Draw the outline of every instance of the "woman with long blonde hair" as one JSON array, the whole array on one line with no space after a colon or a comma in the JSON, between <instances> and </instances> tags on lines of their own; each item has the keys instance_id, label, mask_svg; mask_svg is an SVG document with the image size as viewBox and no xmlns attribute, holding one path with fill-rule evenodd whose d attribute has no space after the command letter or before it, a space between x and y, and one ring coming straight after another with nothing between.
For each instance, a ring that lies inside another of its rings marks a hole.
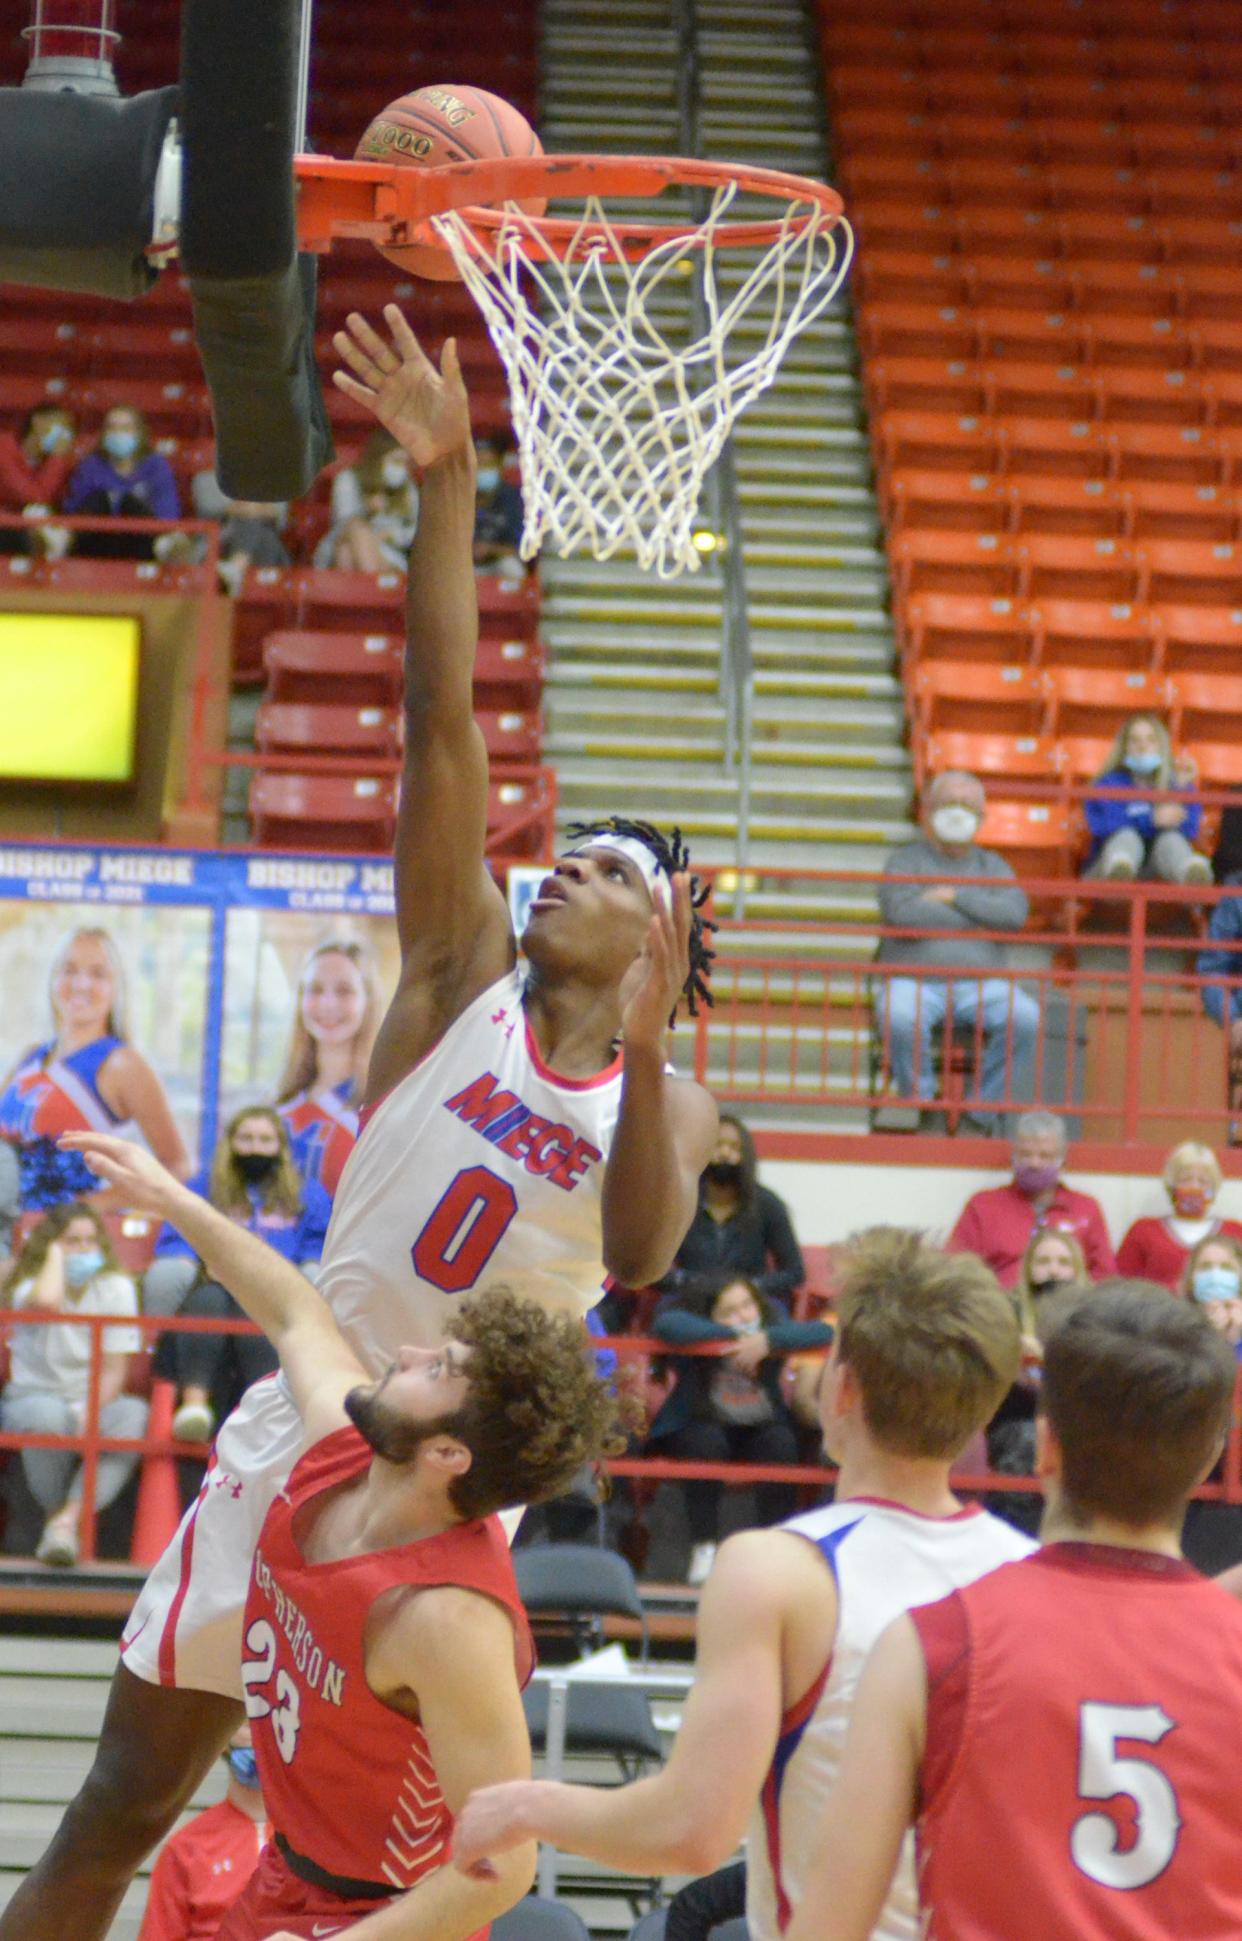
<instances>
[{"instance_id":1,"label":"woman with long blonde hair","mask_svg":"<svg viewBox=\"0 0 1242 1941\"><path fill-rule=\"evenodd\" d=\"M220 1211L261 1238L277 1252L309 1273L319 1262L332 1206L323 1188L298 1174L282 1117L274 1107L259 1105L244 1108L233 1116L217 1144L209 1167L187 1183ZM263 1336L187 1332L162 1336L157 1356L157 1372L177 1382L182 1397L173 1427L179 1438L190 1441L208 1441L217 1420L237 1403L247 1386L274 1370L278 1357ZM203 1277L192 1248L167 1224L156 1242L156 1265L173 1261L193 1263L197 1274L179 1311L186 1316L243 1320L242 1311L224 1287Z\"/></svg>"},{"instance_id":2,"label":"woman with long blonde hair","mask_svg":"<svg viewBox=\"0 0 1242 1941\"><path fill-rule=\"evenodd\" d=\"M1146 792L1171 789L1194 790L1198 771L1188 755L1174 755L1167 726L1157 715L1141 712L1130 716L1118 730L1110 754L1096 781L1111 789L1136 791L1133 801L1119 795L1086 799L1085 812L1091 843L1086 873L1114 880L1132 880L1139 875L1176 883L1207 883L1213 881L1209 860L1191 847L1203 819L1200 805L1196 800L1152 802Z\"/></svg>"},{"instance_id":3,"label":"woman with long blonde hair","mask_svg":"<svg viewBox=\"0 0 1242 1941\"><path fill-rule=\"evenodd\" d=\"M19 1203L24 1208L48 1208L72 1199L86 1199L100 1208L116 1205L115 1192L104 1187L78 1154L60 1151L56 1142L63 1133L84 1130L118 1131L131 1122L163 1164L181 1177L188 1171L188 1155L159 1077L127 1038L125 971L116 944L105 928L84 924L70 933L57 949L50 969L48 997L54 1035L23 1054L0 1091L0 1136L16 1147L20 1174Z\"/></svg>"},{"instance_id":4,"label":"woman with long blonde hair","mask_svg":"<svg viewBox=\"0 0 1242 1941\"><path fill-rule=\"evenodd\" d=\"M989 1466L1003 1474L1032 1475L1035 1467L1035 1422L1043 1359L1041 1307L1048 1298L1070 1287L1085 1287L1091 1282L1082 1248L1073 1233L1053 1227L1037 1228L1026 1248L1012 1294L1022 1334L1023 1357L1018 1376L985 1432ZM1038 1526L1042 1500L1033 1495L1009 1493L1003 1500L992 1500L992 1507L1033 1533Z\"/></svg>"},{"instance_id":5,"label":"woman with long blonde hair","mask_svg":"<svg viewBox=\"0 0 1242 1941\"><path fill-rule=\"evenodd\" d=\"M294 1161L304 1178L317 1181L332 1196L358 1133L358 1112L381 1010L378 976L372 953L364 943L345 937L329 937L315 946L305 960L298 980L297 1009L284 1069L277 1091L277 1104L288 1134Z\"/></svg>"}]
</instances>

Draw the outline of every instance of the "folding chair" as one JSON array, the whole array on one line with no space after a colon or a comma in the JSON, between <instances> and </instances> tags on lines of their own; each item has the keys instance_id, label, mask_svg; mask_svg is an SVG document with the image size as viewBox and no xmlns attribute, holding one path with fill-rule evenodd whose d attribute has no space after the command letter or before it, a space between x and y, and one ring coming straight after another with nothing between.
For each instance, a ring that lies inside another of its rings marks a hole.
<instances>
[{"instance_id":1,"label":"folding chair","mask_svg":"<svg viewBox=\"0 0 1242 1941\"><path fill-rule=\"evenodd\" d=\"M590 1941L590 1931L578 1913L565 1903L532 1892L490 1923L492 1941Z\"/></svg>"}]
</instances>

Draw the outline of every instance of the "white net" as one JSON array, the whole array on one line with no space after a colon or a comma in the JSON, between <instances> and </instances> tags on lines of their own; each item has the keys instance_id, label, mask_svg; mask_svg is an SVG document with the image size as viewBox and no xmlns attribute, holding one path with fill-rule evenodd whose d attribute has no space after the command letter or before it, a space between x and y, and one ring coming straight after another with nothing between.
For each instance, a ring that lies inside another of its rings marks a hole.
<instances>
[{"instance_id":1,"label":"white net","mask_svg":"<svg viewBox=\"0 0 1242 1941\"><path fill-rule=\"evenodd\" d=\"M703 482L741 411L771 385L789 345L832 303L848 268L854 240L848 226L810 199L788 204L774 239L748 248L721 247L719 233L739 189L729 182L713 193L709 211L694 230L659 242L639 261L628 261L618 224L596 199L585 203L579 232L557 258L539 244L538 222L510 203L495 229L472 224L467 211L432 218L483 315L507 370L522 471L525 523L521 552L528 559L547 544L564 556L587 550L601 561L631 548L642 566L668 579L702 564L692 540ZM669 341L692 317L691 276L700 263L706 328L691 341Z\"/></svg>"}]
</instances>

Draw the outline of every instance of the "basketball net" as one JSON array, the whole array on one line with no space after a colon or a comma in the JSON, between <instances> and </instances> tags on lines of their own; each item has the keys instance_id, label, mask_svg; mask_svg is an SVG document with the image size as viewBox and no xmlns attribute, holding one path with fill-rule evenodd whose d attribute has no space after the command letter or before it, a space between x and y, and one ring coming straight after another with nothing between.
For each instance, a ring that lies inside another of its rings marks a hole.
<instances>
[{"instance_id":1,"label":"basketball net","mask_svg":"<svg viewBox=\"0 0 1242 1941\"><path fill-rule=\"evenodd\" d=\"M668 579L702 564L692 539L703 482L742 410L771 385L791 342L821 316L842 286L854 245L848 225L811 200L789 203L776 231L733 289L720 287L718 264L744 259L717 239L740 184L730 181L714 191L704 220L656 243L635 261L628 256L623 225L610 220L600 199L586 201L578 233L557 253L541 237L540 222L510 201L493 227L472 222L470 209L450 211L431 220L485 318L508 375L513 423L520 456L525 514L521 553L528 560L549 544L563 557L586 551L601 561L632 548L640 566ZM700 266L707 328L680 349L666 339L651 314L652 300L666 295L679 317L689 312L688 273ZM740 324L759 319L759 347L745 354L730 343Z\"/></svg>"}]
</instances>

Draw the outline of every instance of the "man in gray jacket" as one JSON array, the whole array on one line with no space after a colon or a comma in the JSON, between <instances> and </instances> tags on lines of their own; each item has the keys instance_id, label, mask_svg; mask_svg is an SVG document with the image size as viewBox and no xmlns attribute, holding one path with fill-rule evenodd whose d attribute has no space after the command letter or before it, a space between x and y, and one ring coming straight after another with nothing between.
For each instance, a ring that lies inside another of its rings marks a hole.
<instances>
[{"instance_id":1,"label":"man in gray jacket","mask_svg":"<svg viewBox=\"0 0 1242 1941\"><path fill-rule=\"evenodd\" d=\"M885 1047L893 1085L904 1097L930 1101L936 1090L929 1043L933 1028L947 1021L981 1028L982 1042L976 1097L981 1109L1014 1093L1015 1083L1031 1070L1040 1016L1038 1003L1008 976L994 974L1005 964L1005 947L982 932L1022 930L1029 904L1008 863L997 853L977 846L975 839L985 811L985 793L977 776L949 770L934 778L924 792L920 836L891 852L885 876L978 877L978 884L885 882L879 896L881 915L885 925L953 931L939 938L883 938L876 962L909 968L913 974L885 976L879 1001ZM1001 1132L994 1114L983 1111L975 1129ZM936 1115L924 1109L920 1123L936 1125Z\"/></svg>"}]
</instances>

